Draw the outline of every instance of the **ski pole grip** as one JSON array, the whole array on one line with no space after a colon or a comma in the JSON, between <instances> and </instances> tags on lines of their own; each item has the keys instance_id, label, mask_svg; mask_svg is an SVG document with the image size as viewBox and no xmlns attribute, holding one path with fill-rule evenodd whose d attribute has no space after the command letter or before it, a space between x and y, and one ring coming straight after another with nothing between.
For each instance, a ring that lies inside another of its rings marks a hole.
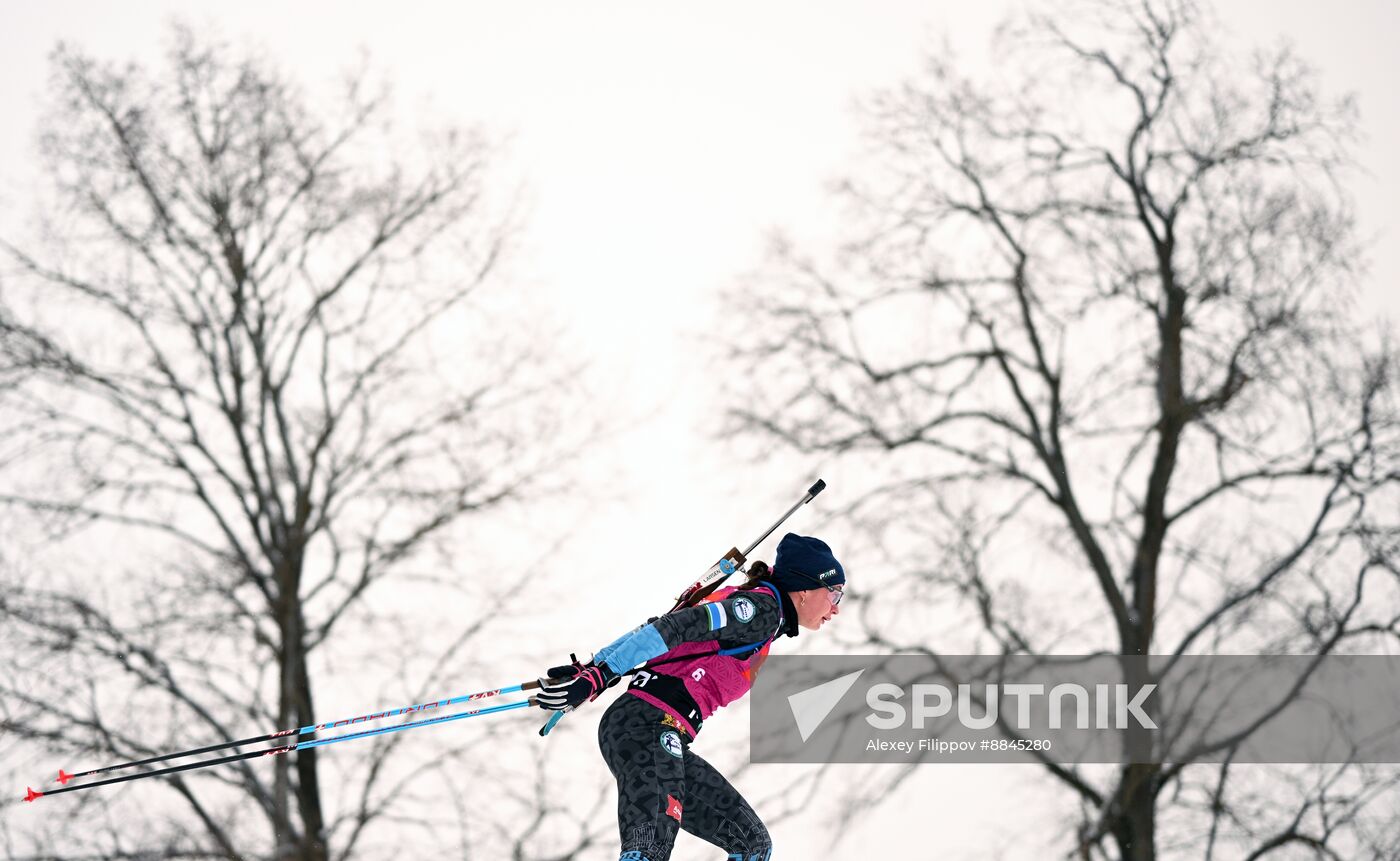
<instances>
[{"instance_id":1,"label":"ski pole grip","mask_svg":"<svg viewBox=\"0 0 1400 861\"><path fill-rule=\"evenodd\" d=\"M826 486L824 480L818 479L809 489L807 493L807 501L809 501L821 492Z\"/></svg>"}]
</instances>

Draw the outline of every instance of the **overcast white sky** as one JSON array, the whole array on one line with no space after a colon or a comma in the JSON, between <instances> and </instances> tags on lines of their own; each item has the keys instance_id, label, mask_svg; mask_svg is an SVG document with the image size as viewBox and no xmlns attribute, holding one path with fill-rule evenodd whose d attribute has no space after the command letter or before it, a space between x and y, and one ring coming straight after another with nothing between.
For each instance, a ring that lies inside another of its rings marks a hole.
<instances>
[{"instance_id":1,"label":"overcast white sky","mask_svg":"<svg viewBox=\"0 0 1400 861\"><path fill-rule=\"evenodd\" d=\"M560 3L6 2L0 8L0 223L11 223L30 171L35 113L47 78L46 56L58 39L71 40L108 58L157 60L170 13L217 25L227 37L264 46L289 73L310 84L329 79L366 49L372 65L392 78L401 108L482 122L489 132L512 135L508 169L528 187L527 245L513 272L555 308L613 396L601 407L647 419L591 455L590 473L606 477L611 499L565 527L583 531L558 562L576 571L606 571L622 557L685 560L669 581L657 583L652 605L661 604L731 544L745 544L820 472L821 463L742 464L708 440L718 418L696 344L715 315L717 293L759 260L765 231L774 226L815 235L829 223L826 183L844 172L856 150L854 98L899 80L945 34L969 63L982 63L991 29L1012 3L852 2ZM1400 105L1392 89L1400 74L1392 39L1400 32L1400 3L1366 0L1322 4L1305 0L1230 0L1217 11L1242 44L1288 38L1320 69L1329 92L1357 91L1367 138L1358 153L1370 176L1355 183L1362 231L1377 238L1366 302L1377 311L1400 318L1400 258L1395 201L1400 199ZM980 813L1005 805L1029 772L1015 769L926 769L909 802L947 825L942 851L986 845L976 826ZM916 846L899 819L880 816L864 824L844 850L876 857ZM594 649L637 622L637 608L612 604L592 615L592 642L560 642L560 651ZM793 828L777 832L783 858L816 857L816 847ZM699 843L683 837L676 859L711 857ZM821 520L815 510L792 525L810 532ZM773 488L767 496L744 490L761 482ZM829 503L839 502L840 484L833 480ZM744 739L740 726L721 738Z\"/></svg>"}]
</instances>

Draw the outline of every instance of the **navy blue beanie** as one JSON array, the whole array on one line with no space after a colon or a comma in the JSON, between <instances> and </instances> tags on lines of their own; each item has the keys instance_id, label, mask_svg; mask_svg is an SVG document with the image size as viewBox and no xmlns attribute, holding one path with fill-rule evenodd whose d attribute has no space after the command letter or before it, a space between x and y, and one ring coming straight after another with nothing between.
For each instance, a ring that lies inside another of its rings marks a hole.
<instances>
[{"instance_id":1,"label":"navy blue beanie","mask_svg":"<svg viewBox=\"0 0 1400 861\"><path fill-rule=\"evenodd\" d=\"M827 544L817 538L800 536L788 532L779 543L770 580L784 592L793 592L845 584L844 571Z\"/></svg>"}]
</instances>

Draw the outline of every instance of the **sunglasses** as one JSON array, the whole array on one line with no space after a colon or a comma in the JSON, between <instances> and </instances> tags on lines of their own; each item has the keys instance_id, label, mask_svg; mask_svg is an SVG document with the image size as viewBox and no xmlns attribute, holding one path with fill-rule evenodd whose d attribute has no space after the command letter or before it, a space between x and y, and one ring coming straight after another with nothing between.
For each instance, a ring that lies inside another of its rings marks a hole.
<instances>
[{"instance_id":1,"label":"sunglasses","mask_svg":"<svg viewBox=\"0 0 1400 861\"><path fill-rule=\"evenodd\" d=\"M834 607L840 604L843 596L843 587L839 586L827 586L826 588L829 594L831 605Z\"/></svg>"}]
</instances>

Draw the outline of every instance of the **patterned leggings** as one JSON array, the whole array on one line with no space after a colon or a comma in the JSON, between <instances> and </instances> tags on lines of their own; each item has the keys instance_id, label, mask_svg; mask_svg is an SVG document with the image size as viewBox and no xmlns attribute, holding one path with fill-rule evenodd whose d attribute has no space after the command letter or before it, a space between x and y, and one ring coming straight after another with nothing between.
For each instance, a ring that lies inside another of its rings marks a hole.
<instances>
[{"instance_id":1,"label":"patterned leggings","mask_svg":"<svg viewBox=\"0 0 1400 861\"><path fill-rule=\"evenodd\" d=\"M749 804L719 772L690 749L686 735L664 721L666 713L635 696L623 694L609 706L599 725L599 747L618 784L618 815L622 852L619 861L668 861L679 828L727 851L730 861L770 861L771 844L768 832Z\"/></svg>"}]
</instances>

